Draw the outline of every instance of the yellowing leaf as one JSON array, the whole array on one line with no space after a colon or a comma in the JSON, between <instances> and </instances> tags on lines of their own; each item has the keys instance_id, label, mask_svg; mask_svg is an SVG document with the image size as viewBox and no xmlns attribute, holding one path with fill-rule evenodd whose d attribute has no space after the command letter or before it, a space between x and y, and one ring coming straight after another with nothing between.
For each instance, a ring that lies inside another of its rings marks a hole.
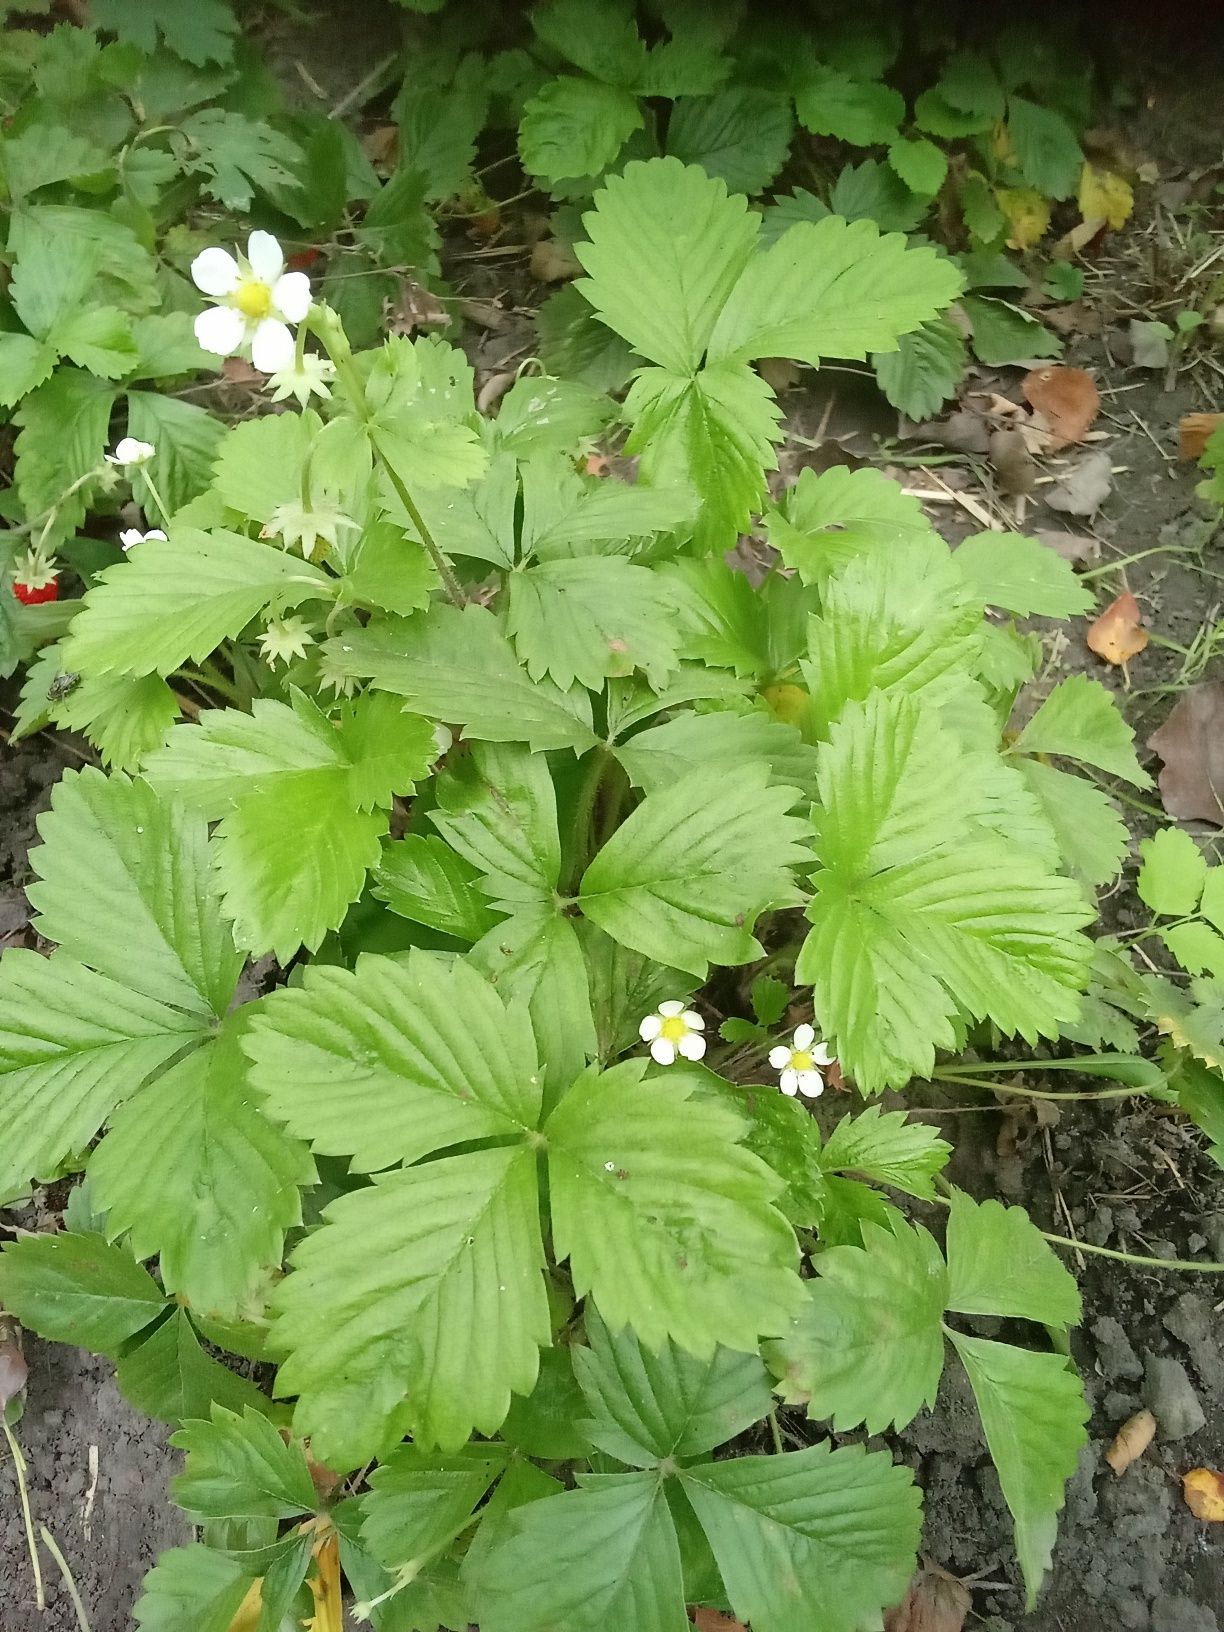
<instances>
[{"instance_id":1,"label":"yellowing leaf","mask_svg":"<svg viewBox=\"0 0 1224 1632\"><path fill-rule=\"evenodd\" d=\"M262 1577L253 1581L230 1623L227 1632L255 1632L262 1613Z\"/></svg>"},{"instance_id":2,"label":"yellowing leaf","mask_svg":"<svg viewBox=\"0 0 1224 1632\"><path fill-rule=\"evenodd\" d=\"M1083 167L1077 195L1078 206L1085 221L1105 221L1110 228L1117 230L1124 226L1133 211L1134 200L1132 187L1120 174L1086 163Z\"/></svg>"},{"instance_id":3,"label":"yellowing leaf","mask_svg":"<svg viewBox=\"0 0 1224 1632\"><path fill-rule=\"evenodd\" d=\"M1105 1461L1119 1478L1135 1460L1143 1454L1151 1443L1156 1431L1156 1421L1152 1411L1144 1409L1127 1420L1104 1455Z\"/></svg>"},{"instance_id":4,"label":"yellowing leaf","mask_svg":"<svg viewBox=\"0 0 1224 1632\"><path fill-rule=\"evenodd\" d=\"M1021 250L1032 248L1049 230L1051 211L1049 200L1033 188L996 189L995 198L1008 223L1008 247Z\"/></svg>"},{"instance_id":5,"label":"yellowing leaf","mask_svg":"<svg viewBox=\"0 0 1224 1632\"><path fill-rule=\"evenodd\" d=\"M994 159L1001 165L1014 166L1017 162L1017 155L1007 127L1003 121L999 121L992 130L991 145Z\"/></svg>"},{"instance_id":6,"label":"yellowing leaf","mask_svg":"<svg viewBox=\"0 0 1224 1632\"><path fill-rule=\"evenodd\" d=\"M309 1584L314 1600L313 1614L305 1624L307 1632L343 1632L343 1614L341 1580L337 1534L329 1526L316 1543L313 1549L317 1572L309 1579Z\"/></svg>"},{"instance_id":7,"label":"yellowing leaf","mask_svg":"<svg viewBox=\"0 0 1224 1632\"><path fill-rule=\"evenodd\" d=\"M1218 1523L1224 1522L1224 1475L1204 1468L1197 1468L1184 1475L1182 1480L1184 1500L1194 1516L1207 1522Z\"/></svg>"}]
</instances>

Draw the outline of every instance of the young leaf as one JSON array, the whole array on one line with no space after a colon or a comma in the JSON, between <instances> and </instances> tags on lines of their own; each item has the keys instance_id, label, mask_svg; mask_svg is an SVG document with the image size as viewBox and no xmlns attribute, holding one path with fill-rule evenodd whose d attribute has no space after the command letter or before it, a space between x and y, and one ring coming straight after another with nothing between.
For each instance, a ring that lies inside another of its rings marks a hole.
<instances>
[{"instance_id":1,"label":"young leaf","mask_svg":"<svg viewBox=\"0 0 1224 1632\"><path fill-rule=\"evenodd\" d=\"M121 1357L115 1378L122 1393L139 1411L176 1425L190 1418L207 1418L214 1402L236 1412L267 1409L269 1402L254 1384L219 1363L204 1351L186 1310L179 1308Z\"/></svg>"},{"instance_id":2,"label":"young leaf","mask_svg":"<svg viewBox=\"0 0 1224 1632\"><path fill-rule=\"evenodd\" d=\"M304 470L312 447L322 432L322 421L310 410L301 414L272 414L239 422L227 431L216 455L212 489L227 507L245 518L267 524L278 506L300 500Z\"/></svg>"},{"instance_id":3,"label":"young leaf","mask_svg":"<svg viewBox=\"0 0 1224 1632\"><path fill-rule=\"evenodd\" d=\"M723 180L731 192L756 196L767 188L785 164L793 132L793 120L788 97L774 90L748 86L729 86L706 96L680 97L673 107L667 129L666 150L687 165L698 166L711 176Z\"/></svg>"},{"instance_id":4,"label":"young leaf","mask_svg":"<svg viewBox=\"0 0 1224 1632\"><path fill-rule=\"evenodd\" d=\"M539 1347L550 1339L534 1152L524 1144L441 1158L414 1168L380 1175L372 1185L342 1196L326 1210L324 1226L306 1238L294 1254L292 1271L273 1296L279 1315L272 1341L286 1359L279 1372L277 1392L299 1395L294 1422L321 1458L344 1469L385 1452L410 1425L417 1444L455 1452L474 1430L492 1436L504 1420L513 1393L529 1393L536 1378ZM322 1306L329 1311L324 1329L317 1318Z\"/></svg>"},{"instance_id":5,"label":"young leaf","mask_svg":"<svg viewBox=\"0 0 1224 1632\"><path fill-rule=\"evenodd\" d=\"M1065 867L1093 888L1117 878L1131 841L1126 827L1106 794L1084 778L1061 771L1031 758L1018 761L1019 769L1054 832Z\"/></svg>"},{"instance_id":6,"label":"young leaf","mask_svg":"<svg viewBox=\"0 0 1224 1632\"><path fill-rule=\"evenodd\" d=\"M573 1348L574 1368L592 1419L584 1424L585 1433L597 1448L633 1467L651 1467L670 1457L691 1458L720 1446L768 1414L771 1400L767 1376L759 1356L718 1347L707 1359L698 1359L668 1342L656 1352L645 1350L630 1327L613 1334L588 1304L585 1317L590 1348Z\"/></svg>"},{"instance_id":7,"label":"young leaf","mask_svg":"<svg viewBox=\"0 0 1224 1632\"><path fill-rule=\"evenodd\" d=\"M164 1296L147 1271L124 1248L108 1244L101 1234L65 1233L57 1235L26 1235L6 1244L0 1256L0 1302L26 1328L49 1340L80 1345L101 1354L114 1355L131 1338L158 1318L165 1308Z\"/></svg>"},{"instance_id":8,"label":"young leaf","mask_svg":"<svg viewBox=\"0 0 1224 1632\"><path fill-rule=\"evenodd\" d=\"M661 1478L654 1472L612 1475L585 1475L578 1489L526 1505L511 1515L509 1533L483 1556L472 1573L475 1606L483 1632L546 1632L559 1626L578 1632L687 1632L680 1550Z\"/></svg>"},{"instance_id":9,"label":"young leaf","mask_svg":"<svg viewBox=\"0 0 1224 1632\"><path fill-rule=\"evenodd\" d=\"M816 751L803 742L796 728L759 711L742 714L721 711L703 714L686 713L645 731L615 749L632 783L649 794L663 791L680 776L717 765L729 776L738 776L752 764L768 763L774 784L813 785Z\"/></svg>"},{"instance_id":10,"label":"young leaf","mask_svg":"<svg viewBox=\"0 0 1224 1632\"><path fill-rule=\"evenodd\" d=\"M905 99L894 89L878 82L857 80L832 69L820 69L796 92L796 108L799 119L806 129L818 135L829 136L853 146L864 147L895 142L899 126L905 115Z\"/></svg>"},{"instance_id":11,"label":"young leaf","mask_svg":"<svg viewBox=\"0 0 1224 1632\"><path fill-rule=\"evenodd\" d=\"M1015 744L1016 753L1053 754L1091 765L1140 788L1151 786L1151 778L1138 763L1134 747L1134 734L1110 692L1098 682L1083 674L1070 677L1057 685L1023 729Z\"/></svg>"},{"instance_id":12,"label":"young leaf","mask_svg":"<svg viewBox=\"0 0 1224 1632\"><path fill-rule=\"evenodd\" d=\"M796 1306L801 1287L794 1273L794 1237L770 1200L780 1185L769 1169L738 1143L746 1127L736 1113L717 1103L692 1098L695 1079L678 1075L643 1082L644 1062L637 1060L582 1076L546 1122L553 1230L558 1258L569 1258L576 1293L593 1295L605 1319L617 1327L631 1322L641 1342L655 1349L668 1337L697 1356L709 1356L717 1344L745 1351L755 1350L760 1332L777 1330Z\"/></svg>"},{"instance_id":13,"label":"young leaf","mask_svg":"<svg viewBox=\"0 0 1224 1632\"><path fill-rule=\"evenodd\" d=\"M1017 1317L1063 1327L1077 1323L1081 1315L1080 1295L1074 1280L1022 1207L1005 1207L992 1199L979 1204L960 1191L954 1191L948 1219L946 1249L948 1264L947 1309L964 1314Z\"/></svg>"},{"instance_id":14,"label":"young leaf","mask_svg":"<svg viewBox=\"0 0 1224 1632\"><path fill-rule=\"evenodd\" d=\"M238 1414L215 1404L208 1419L189 1422L171 1438L171 1443L186 1454L184 1470L173 1480L172 1491L176 1504L199 1522L228 1519L284 1519L315 1512L318 1500L302 1445L285 1441L266 1415L248 1409Z\"/></svg>"},{"instance_id":15,"label":"young leaf","mask_svg":"<svg viewBox=\"0 0 1224 1632\"><path fill-rule=\"evenodd\" d=\"M890 403L909 418L918 421L929 419L952 397L965 373L967 357L964 339L954 325L945 318L937 318L900 337L896 351L874 353L871 359L879 386Z\"/></svg>"},{"instance_id":16,"label":"young leaf","mask_svg":"<svg viewBox=\"0 0 1224 1632\"><path fill-rule=\"evenodd\" d=\"M525 171L551 182L600 174L613 161L628 137L645 123L637 98L628 91L590 79L561 76L544 85L524 108L519 131L519 152Z\"/></svg>"},{"instance_id":17,"label":"young leaf","mask_svg":"<svg viewBox=\"0 0 1224 1632\"><path fill-rule=\"evenodd\" d=\"M315 1182L316 1172L305 1147L264 1116L246 1084L247 1067L231 1031L182 1060L130 1098L112 1118L110 1129L91 1158L89 1171L110 1235L127 1234L133 1251L143 1258L159 1254L161 1279L167 1291L181 1294L201 1314L235 1318L255 1299L282 1261L285 1231L302 1223L300 1186Z\"/></svg>"},{"instance_id":18,"label":"young leaf","mask_svg":"<svg viewBox=\"0 0 1224 1632\"><path fill-rule=\"evenodd\" d=\"M272 608L280 613L309 599L329 599L333 581L307 562L231 531L179 528L171 541L145 541L127 560L103 571L85 598L64 649L65 660L82 673L170 674L186 660L203 661L226 639L236 637L255 616Z\"/></svg>"},{"instance_id":19,"label":"young leaf","mask_svg":"<svg viewBox=\"0 0 1224 1632\"><path fill-rule=\"evenodd\" d=\"M917 500L905 495L898 484L871 468L854 471L846 467L834 467L820 474L806 468L767 521L770 541L779 549L787 565L797 570L805 582L823 584L833 571L864 554L881 554L890 559L893 552L905 543L930 539L933 531Z\"/></svg>"},{"instance_id":20,"label":"young leaf","mask_svg":"<svg viewBox=\"0 0 1224 1632\"><path fill-rule=\"evenodd\" d=\"M95 484L87 478L101 465L116 394L114 386L78 370L61 367L44 383L22 400L12 419L22 428L16 439L15 488L27 517L45 519L47 543L58 544L71 537L83 522ZM13 228L21 217L13 215Z\"/></svg>"},{"instance_id":21,"label":"young leaf","mask_svg":"<svg viewBox=\"0 0 1224 1632\"><path fill-rule=\"evenodd\" d=\"M241 1564L228 1555L195 1542L161 1552L157 1565L144 1576L141 1595L131 1612L141 1632L232 1632L234 1618L254 1583Z\"/></svg>"},{"instance_id":22,"label":"young leaf","mask_svg":"<svg viewBox=\"0 0 1224 1632\"><path fill-rule=\"evenodd\" d=\"M51 810L38 820L41 843L29 856L39 880L28 888L38 933L61 946L62 952L121 983L128 982L134 968L139 971L137 984L146 995L201 1017L224 1014L233 995L243 961L221 921L213 895L206 824L168 800L160 799L146 783L89 769L67 773L52 792Z\"/></svg>"},{"instance_id":23,"label":"young leaf","mask_svg":"<svg viewBox=\"0 0 1224 1632\"><path fill-rule=\"evenodd\" d=\"M580 752L593 745L589 699L583 691L566 693L546 682L532 683L491 611L472 604L462 610L437 604L408 620L390 620L368 629L350 632L328 644L327 653L341 672L368 678L372 686L404 696L407 704L428 717L462 722L466 737L499 742L526 741L535 751L569 746Z\"/></svg>"},{"instance_id":24,"label":"young leaf","mask_svg":"<svg viewBox=\"0 0 1224 1632\"><path fill-rule=\"evenodd\" d=\"M802 1451L772 1456L749 1456L683 1470L680 1479L711 1546L735 1614L763 1632L855 1632L903 1597L914 1562L921 1526L921 1500L908 1469L893 1465L886 1453L865 1453L858 1445L832 1450L827 1442Z\"/></svg>"},{"instance_id":25,"label":"young leaf","mask_svg":"<svg viewBox=\"0 0 1224 1632\"><path fill-rule=\"evenodd\" d=\"M595 692L601 689L606 678L642 669L651 685L659 686L677 665L678 623L656 574L617 556L544 561L510 577L505 623L519 657L535 681L547 674L565 690L576 682Z\"/></svg>"},{"instance_id":26,"label":"young leaf","mask_svg":"<svg viewBox=\"0 0 1224 1632\"><path fill-rule=\"evenodd\" d=\"M944 1361L943 1319L948 1277L938 1248L926 1229L900 1224L894 1232L865 1221L861 1227L863 1247L837 1245L813 1259L819 1278L805 1283L807 1303L787 1334L770 1348L769 1358L784 1399L790 1404L806 1404L810 1418L831 1420L834 1430L843 1433L863 1424L872 1435L890 1426L905 1427L923 1407L933 1405Z\"/></svg>"},{"instance_id":27,"label":"young leaf","mask_svg":"<svg viewBox=\"0 0 1224 1632\"><path fill-rule=\"evenodd\" d=\"M1208 867L1202 851L1193 838L1181 828L1165 827L1144 839L1140 846L1141 864L1137 881L1137 890L1142 901L1156 914L1181 917L1196 912L1208 875Z\"/></svg>"},{"instance_id":28,"label":"young leaf","mask_svg":"<svg viewBox=\"0 0 1224 1632\"><path fill-rule=\"evenodd\" d=\"M1086 1441L1085 1424L1089 1414L1080 1381L1060 1355L1023 1350L1006 1344L950 1332L953 1343L969 1376L990 1451L1015 1525L1016 1545L1027 1590L1026 1603L1031 1609L1051 1557L1066 1482L1075 1471L1079 1449Z\"/></svg>"},{"instance_id":29,"label":"young leaf","mask_svg":"<svg viewBox=\"0 0 1224 1632\"><path fill-rule=\"evenodd\" d=\"M1079 582L1070 564L1034 538L1014 533L982 532L964 540L953 553L953 560L972 592L987 604L1024 616L1034 614L1062 619L1083 613L1095 604L1092 592Z\"/></svg>"},{"instance_id":30,"label":"young leaf","mask_svg":"<svg viewBox=\"0 0 1224 1632\"><path fill-rule=\"evenodd\" d=\"M242 1043L252 1062L252 1083L265 1097L266 1109L321 1154L351 1156L354 1170L368 1172L472 1140L510 1137L534 1126L540 1107L539 1069L530 1024L522 1007L507 1007L490 984L463 962L414 949L404 962L366 953L355 971L317 965L307 968L301 987L275 991L262 1005Z\"/></svg>"},{"instance_id":31,"label":"young leaf","mask_svg":"<svg viewBox=\"0 0 1224 1632\"><path fill-rule=\"evenodd\" d=\"M470 943L479 940L498 920L478 886L479 870L464 860L440 837L412 834L384 845L381 862L373 874L373 893L398 915Z\"/></svg>"},{"instance_id":32,"label":"young leaf","mask_svg":"<svg viewBox=\"0 0 1224 1632\"><path fill-rule=\"evenodd\" d=\"M891 166L900 178L912 192L932 196L938 193L944 184L948 170L948 160L942 150L933 143L921 138L911 139L898 138L890 145L888 158Z\"/></svg>"},{"instance_id":33,"label":"young leaf","mask_svg":"<svg viewBox=\"0 0 1224 1632\"><path fill-rule=\"evenodd\" d=\"M423 1451L414 1445L401 1445L393 1451L372 1474L369 1494L362 1499L361 1539L371 1556L388 1570L414 1565L449 1545L470 1522L473 1511L505 1466L505 1451L482 1445L466 1446L461 1453L444 1457Z\"/></svg>"},{"instance_id":34,"label":"young leaf","mask_svg":"<svg viewBox=\"0 0 1224 1632\"><path fill-rule=\"evenodd\" d=\"M750 929L757 915L769 905L792 896L790 868L803 860L801 820L785 814L800 795L794 787L771 787L768 767L756 762L714 790L704 770L689 773L664 790L647 797L599 851L583 876L579 899L584 914L617 939L661 963L675 963L704 979L709 962L737 964L762 955Z\"/></svg>"},{"instance_id":35,"label":"young leaf","mask_svg":"<svg viewBox=\"0 0 1224 1632\"><path fill-rule=\"evenodd\" d=\"M857 1115L842 1117L829 1136L820 1155L820 1167L828 1173L852 1172L925 1201L935 1198L934 1176L944 1168L951 1154L951 1147L940 1137L937 1129L927 1124L908 1121L903 1111L885 1112L876 1104Z\"/></svg>"},{"instance_id":36,"label":"young leaf","mask_svg":"<svg viewBox=\"0 0 1224 1632\"><path fill-rule=\"evenodd\" d=\"M602 319L642 355L675 375L688 375L701 365L720 311L749 261L759 229L742 196L728 196L726 184L674 158L627 164L622 175L610 177L584 222L589 241L574 248L589 277L576 284Z\"/></svg>"}]
</instances>

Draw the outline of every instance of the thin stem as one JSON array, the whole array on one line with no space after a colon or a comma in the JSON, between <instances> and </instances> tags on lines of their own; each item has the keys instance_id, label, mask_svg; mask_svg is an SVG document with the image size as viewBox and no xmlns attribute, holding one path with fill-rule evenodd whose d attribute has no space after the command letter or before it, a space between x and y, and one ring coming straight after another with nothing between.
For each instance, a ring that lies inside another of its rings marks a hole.
<instances>
[{"instance_id":1,"label":"thin stem","mask_svg":"<svg viewBox=\"0 0 1224 1632\"><path fill-rule=\"evenodd\" d=\"M35 1582L37 1608L40 1612L45 1610L46 1602L40 1562L34 1532L26 1478L27 1467L23 1453L6 1420L0 1414L0 1420L14 1463L20 1503L30 1559Z\"/></svg>"},{"instance_id":2,"label":"thin stem","mask_svg":"<svg viewBox=\"0 0 1224 1632\"><path fill-rule=\"evenodd\" d=\"M1218 1262L1160 1258L1113 1249L1042 1230L1040 1235L1053 1245L1077 1252L1086 1252L1118 1261L1151 1268L1198 1273L1224 1273L1224 1263ZM929 1198L940 1206L951 1207L951 1201L948 1195L937 1195ZM939 1175L935 1175L935 1182L944 1190L951 1191L952 1187Z\"/></svg>"},{"instance_id":3,"label":"thin stem","mask_svg":"<svg viewBox=\"0 0 1224 1632\"><path fill-rule=\"evenodd\" d=\"M44 1545L51 1554L59 1569L77 1617L80 1632L91 1632L89 1621L70 1569L64 1556L54 1538L45 1526L40 1525L39 1534Z\"/></svg>"},{"instance_id":4,"label":"thin stem","mask_svg":"<svg viewBox=\"0 0 1224 1632\"><path fill-rule=\"evenodd\" d=\"M376 455L419 535L443 583L449 598L455 606L462 607L465 603L465 597L461 586L448 559L436 542L401 478L372 439L372 444Z\"/></svg>"},{"instance_id":5,"label":"thin stem","mask_svg":"<svg viewBox=\"0 0 1224 1632\"><path fill-rule=\"evenodd\" d=\"M985 1079L938 1071L928 1079L951 1085L973 1087L1039 1100L1063 1102L1103 1100L1145 1096L1150 1090L1143 1088L1127 1087L1083 1092L1051 1092L1009 1084L1002 1084Z\"/></svg>"},{"instance_id":6,"label":"thin stem","mask_svg":"<svg viewBox=\"0 0 1224 1632\"><path fill-rule=\"evenodd\" d=\"M590 764L579 789L574 818L575 843L571 887L576 888L590 858L592 821L599 792L608 761L608 751L601 742L592 752Z\"/></svg>"},{"instance_id":7,"label":"thin stem","mask_svg":"<svg viewBox=\"0 0 1224 1632\"><path fill-rule=\"evenodd\" d=\"M775 1453L779 1455L784 1454L784 1447L776 1412L772 1410L768 1413L768 1417Z\"/></svg>"},{"instance_id":8,"label":"thin stem","mask_svg":"<svg viewBox=\"0 0 1224 1632\"><path fill-rule=\"evenodd\" d=\"M168 525L170 521L170 514L146 466L142 466L140 473L146 489L153 500L163 522Z\"/></svg>"}]
</instances>

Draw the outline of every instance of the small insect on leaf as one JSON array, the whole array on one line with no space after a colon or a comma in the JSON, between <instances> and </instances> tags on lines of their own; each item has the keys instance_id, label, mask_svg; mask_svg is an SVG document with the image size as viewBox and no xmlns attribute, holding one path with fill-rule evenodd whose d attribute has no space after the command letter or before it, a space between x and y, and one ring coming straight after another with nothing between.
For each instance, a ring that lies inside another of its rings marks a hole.
<instances>
[{"instance_id":1,"label":"small insect on leaf","mask_svg":"<svg viewBox=\"0 0 1224 1632\"><path fill-rule=\"evenodd\" d=\"M1022 386L1026 401L1047 420L1057 446L1080 442L1095 420L1100 409L1100 396L1095 383L1087 372L1078 368L1049 365L1030 371L1025 377Z\"/></svg>"},{"instance_id":2,"label":"small insect on leaf","mask_svg":"<svg viewBox=\"0 0 1224 1632\"><path fill-rule=\"evenodd\" d=\"M1086 638L1089 649L1109 663L1116 666L1123 665L1141 653L1148 645L1148 632L1143 626L1139 607L1134 595L1127 591L1117 597L1089 627Z\"/></svg>"},{"instance_id":3,"label":"small insect on leaf","mask_svg":"<svg viewBox=\"0 0 1224 1632\"><path fill-rule=\"evenodd\" d=\"M1195 1517L1206 1522L1224 1523L1224 1474L1203 1468L1192 1470L1183 1476L1183 1494L1186 1504Z\"/></svg>"},{"instance_id":4,"label":"small insect on leaf","mask_svg":"<svg viewBox=\"0 0 1224 1632\"><path fill-rule=\"evenodd\" d=\"M1146 1450L1153 1440L1156 1430L1156 1421L1151 1411L1144 1409L1131 1417L1122 1426L1113 1442L1104 1454L1104 1459L1113 1471L1116 1477L1120 1477Z\"/></svg>"}]
</instances>

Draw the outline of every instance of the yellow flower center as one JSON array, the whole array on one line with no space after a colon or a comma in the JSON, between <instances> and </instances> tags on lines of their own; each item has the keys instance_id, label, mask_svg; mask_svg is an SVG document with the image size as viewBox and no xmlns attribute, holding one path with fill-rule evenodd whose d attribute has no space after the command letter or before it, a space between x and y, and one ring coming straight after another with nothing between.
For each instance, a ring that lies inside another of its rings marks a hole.
<instances>
[{"instance_id":1,"label":"yellow flower center","mask_svg":"<svg viewBox=\"0 0 1224 1632\"><path fill-rule=\"evenodd\" d=\"M674 1016L663 1019L660 1035L664 1040L676 1045L687 1036L689 1029L682 1016Z\"/></svg>"},{"instance_id":2,"label":"yellow flower center","mask_svg":"<svg viewBox=\"0 0 1224 1632\"><path fill-rule=\"evenodd\" d=\"M259 280L250 279L241 283L234 296L234 303L239 311L252 320L264 319L270 312L272 303L272 292L269 285Z\"/></svg>"},{"instance_id":3,"label":"yellow flower center","mask_svg":"<svg viewBox=\"0 0 1224 1632\"><path fill-rule=\"evenodd\" d=\"M812 1052L805 1050L792 1051L791 1060L791 1068L797 1072L806 1072L814 1069L814 1061Z\"/></svg>"}]
</instances>

